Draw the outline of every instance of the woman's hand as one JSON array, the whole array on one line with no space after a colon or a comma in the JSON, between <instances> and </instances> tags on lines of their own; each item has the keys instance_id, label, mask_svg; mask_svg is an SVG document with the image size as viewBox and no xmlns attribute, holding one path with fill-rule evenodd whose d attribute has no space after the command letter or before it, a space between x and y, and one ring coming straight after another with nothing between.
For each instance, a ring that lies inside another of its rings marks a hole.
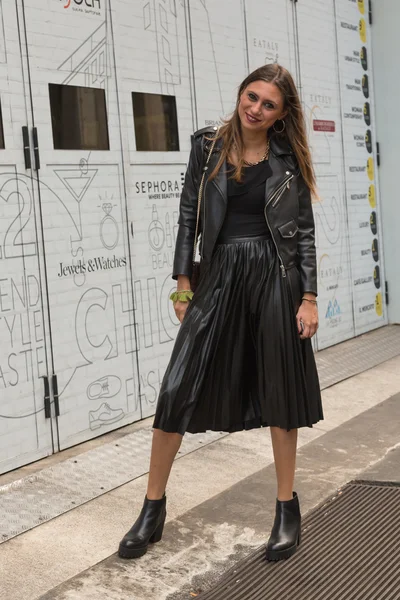
<instances>
[{"instance_id":1,"label":"woman's hand","mask_svg":"<svg viewBox=\"0 0 400 600\"><path fill-rule=\"evenodd\" d=\"M176 301L178 302L174 302L174 309L178 320L182 323L184 317L187 309L189 305L189 302ZM190 284L190 279L183 275L178 275L177 291L189 290L191 289Z\"/></svg>"},{"instance_id":2,"label":"woman's hand","mask_svg":"<svg viewBox=\"0 0 400 600\"><path fill-rule=\"evenodd\" d=\"M303 299L302 303L297 313L296 317L298 329L299 334L301 339L311 338L316 332L318 328L318 311L317 304ZM310 299L315 300L313 295Z\"/></svg>"},{"instance_id":3,"label":"woman's hand","mask_svg":"<svg viewBox=\"0 0 400 600\"><path fill-rule=\"evenodd\" d=\"M174 309L177 317L180 322L181 324L186 313L186 311L189 305L189 302L184 302L178 301L174 303Z\"/></svg>"}]
</instances>

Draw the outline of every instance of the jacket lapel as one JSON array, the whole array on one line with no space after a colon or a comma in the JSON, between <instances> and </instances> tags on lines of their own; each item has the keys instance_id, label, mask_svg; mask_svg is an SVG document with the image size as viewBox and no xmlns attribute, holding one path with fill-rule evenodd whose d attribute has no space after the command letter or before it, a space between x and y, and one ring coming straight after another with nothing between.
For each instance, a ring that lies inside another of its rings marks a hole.
<instances>
[{"instance_id":1,"label":"jacket lapel","mask_svg":"<svg viewBox=\"0 0 400 600\"><path fill-rule=\"evenodd\" d=\"M204 220L206 223L206 229L203 244L203 258L207 256L210 261L217 238L219 232L223 224L226 214L228 201L227 192L227 183L226 162L224 162L216 177L210 181L206 180L204 195ZM211 159L209 165L208 173L212 172L217 163L219 155L215 154ZM207 235L207 229L211 233Z\"/></svg>"},{"instance_id":2,"label":"jacket lapel","mask_svg":"<svg viewBox=\"0 0 400 600\"><path fill-rule=\"evenodd\" d=\"M276 135L272 135L270 143L270 155L269 160L272 171L272 176L266 180L265 197L266 204L273 193L291 172L295 171L294 158L294 153L287 140L281 136ZM290 163L292 163L292 167L288 167ZM287 158L282 160L282 157L286 157Z\"/></svg>"},{"instance_id":3,"label":"jacket lapel","mask_svg":"<svg viewBox=\"0 0 400 600\"><path fill-rule=\"evenodd\" d=\"M209 185L213 185L218 191L225 205L227 205L227 165L225 160L216 177L209 182ZM209 173L211 173L216 165L218 161L219 155L215 154L210 161Z\"/></svg>"},{"instance_id":4,"label":"jacket lapel","mask_svg":"<svg viewBox=\"0 0 400 600\"><path fill-rule=\"evenodd\" d=\"M266 180L265 193L265 203L267 204L268 200L276 189L277 189L284 179L285 177L285 171L282 167L282 165L273 153L271 153L269 160L272 172L272 175Z\"/></svg>"}]
</instances>

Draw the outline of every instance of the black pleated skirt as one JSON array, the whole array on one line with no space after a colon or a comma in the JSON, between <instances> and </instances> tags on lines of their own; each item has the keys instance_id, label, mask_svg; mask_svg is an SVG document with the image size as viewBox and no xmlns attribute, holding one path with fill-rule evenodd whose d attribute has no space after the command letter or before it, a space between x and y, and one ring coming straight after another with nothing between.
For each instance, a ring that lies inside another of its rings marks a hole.
<instances>
[{"instance_id":1,"label":"black pleated skirt","mask_svg":"<svg viewBox=\"0 0 400 600\"><path fill-rule=\"evenodd\" d=\"M210 267L203 275L181 325L161 387L153 426L166 432L193 433L209 430L230 432L265 426L275 426L288 430L314 424L323 418L319 382L310 338L302 341L297 330L296 312L301 300L300 276L296 267L287 270L283 278L272 239L260 238L236 239L217 245Z\"/></svg>"}]
</instances>

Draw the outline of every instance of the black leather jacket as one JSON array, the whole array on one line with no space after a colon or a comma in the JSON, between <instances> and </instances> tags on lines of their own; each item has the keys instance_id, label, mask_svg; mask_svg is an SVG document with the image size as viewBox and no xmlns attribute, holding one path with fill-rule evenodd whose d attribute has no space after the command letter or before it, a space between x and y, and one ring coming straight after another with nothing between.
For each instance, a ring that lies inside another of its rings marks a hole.
<instances>
[{"instance_id":1,"label":"black leather jacket","mask_svg":"<svg viewBox=\"0 0 400 600\"><path fill-rule=\"evenodd\" d=\"M296 158L287 141L276 135L270 137L270 152L269 161L273 175L267 179L265 192L266 202L264 214L274 242L280 262L282 274L285 278L287 269L297 267L300 273L302 293L310 292L317 295L317 276L314 220L310 192L301 175ZM176 243L173 272L174 280L181 274L191 277L193 251L197 214L198 190L203 169L211 143L205 138L212 138L216 128L209 127L196 132L192 139L192 147L180 203L179 227ZM218 174L213 180L209 181L206 176L201 204L200 230L201 234L200 252L204 268L210 263L225 216L227 205L227 183L226 166L223 165ZM207 173L211 173L218 160L218 141L209 162Z\"/></svg>"}]
</instances>

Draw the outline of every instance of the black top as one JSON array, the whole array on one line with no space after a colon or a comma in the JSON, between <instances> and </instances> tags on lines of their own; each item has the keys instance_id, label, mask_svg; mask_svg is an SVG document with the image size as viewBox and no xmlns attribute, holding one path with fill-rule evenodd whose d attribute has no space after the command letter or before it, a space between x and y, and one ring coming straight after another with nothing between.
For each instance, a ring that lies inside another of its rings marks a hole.
<instances>
[{"instance_id":1,"label":"black top","mask_svg":"<svg viewBox=\"0 0 400 600\"><path fill-rule=\"evenodd\" d=\"M250 237L262 235L269 236L269 230L264 217L265 197L265 181L273 174L268 161L264 161L254 166L244 168L244 174L240 184L233 179L230 171L228 174L227 191L228 195L228 205L225 219L218 240L220 242L225 239L231 237ZM227 165L230 170L234 167Z\"/></svg>"}]
</instances>

